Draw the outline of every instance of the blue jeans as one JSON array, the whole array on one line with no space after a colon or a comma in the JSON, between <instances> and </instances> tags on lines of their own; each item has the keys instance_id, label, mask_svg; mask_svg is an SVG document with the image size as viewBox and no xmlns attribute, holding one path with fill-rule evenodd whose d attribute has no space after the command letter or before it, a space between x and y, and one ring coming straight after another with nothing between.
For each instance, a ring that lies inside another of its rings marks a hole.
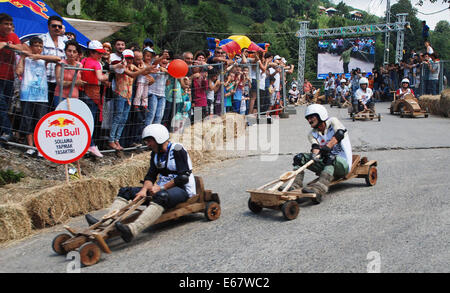
<instances>
[{"instance_id":1,"label":"blue jeans","mask_svg":"<svg viewBox=\"0 0 450 293\"><path fill-rule=\"evenodd\" d=\"M87 96L84 97L80 99L80 100L84 102L89 108L92 114L94 121L94 132L96 131L96 127L95 127L97 123L99 115L100 115L100 111L97 105L94 101ZM91 145L89 146L95 146L94 137L94 133L92 133L91 136Z\"/></svg>"},{"instance_id":2,"label":"blue jeans","mask_svg":"<svg viewBox=\"0 0 450 293\"><path fill-rule=\"evenodd\" d=\"M147 113L145 121L145 125L147 126L151 124L161 124L163 117L166 104L166 100L164 96L158 96L153 94L149 94L149 100L148 98L149 108L149 112L147 112Z\"/></svg>"},{"instance_id":3,"label":"blue jeans","mask_svg":"<svg viewBox=\"0 0 450 293\"><path fill-rule=\"evenodd\" d=\"M115 95L114 102L114 111L112 124L110 134L109 142L115 142L120 140L123 130L127 121L129 112L130 110L130 106L127 99L119 95Z\"/></svg>"},{"instance_id":4,"label":"blue jeans","mask_svg":"<svg viewBox=\"0 0 450 293\"><path fill-rule=\"evenodd\" d=\"M11 123L9 119L8 113L14 91L13 81L0 79L0 135L3 131L3 134L10 135L12 134Z\"/></svg>"}]
</instances>

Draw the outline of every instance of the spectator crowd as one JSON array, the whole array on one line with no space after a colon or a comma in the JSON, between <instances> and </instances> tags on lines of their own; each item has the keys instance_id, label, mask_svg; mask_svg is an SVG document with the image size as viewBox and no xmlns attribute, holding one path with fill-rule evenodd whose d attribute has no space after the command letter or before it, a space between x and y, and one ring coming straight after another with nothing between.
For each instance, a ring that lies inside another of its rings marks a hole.
<instances>
[{"instance_id":1,"label":"spectator crowd","mask_svg":"<svg viewBox=\"0 0 450 293\"><path fill-rule=\"evenodd\" d=\"M88 152L97 157L103 156L99 149L122 150L126 147L138 147L141 143L141 134L146 125L162 123L174 132L193 120L196 112L204 119L210 116L230 112L246 115L259 111L269 116L273 110L282 106L283 71L287 74L293 74L294 66L288 65L286 59L266 51L251 51L245 48L231 60L220 46L213 51L203 50L196 52L173 52L169 50L156 51L152 39L146 39L142 45L128 44L121 38L111 43L92 40L85 49L78 45L75 34L65 31L62 19L52 15L48 20L48 33L34 37L22 43L14 32L13 20L7 13L0 13L0 142L17 142L29 145L26 154L31 155L41 155L33 146L33 135L36 124L43 116L57 108L59 104L68 98L80 99L89 107L95 122L92 142ZM169 64L176 59L183 59L189 67L188 74L182 78L175 78L168 74ZM256 103L259 95L261 103Z\"/></svg>"}]
</instances>

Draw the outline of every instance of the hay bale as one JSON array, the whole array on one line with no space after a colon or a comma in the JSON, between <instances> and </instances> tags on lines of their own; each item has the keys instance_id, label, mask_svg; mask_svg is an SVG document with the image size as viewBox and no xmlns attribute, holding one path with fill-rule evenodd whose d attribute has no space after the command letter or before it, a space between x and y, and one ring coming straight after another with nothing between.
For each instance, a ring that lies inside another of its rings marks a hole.
<instances>
[{"instance_id":1,"label":"hay bale","mask_svg":"<svg viewBox=\"0 0 450 293\"><path fill-rule=\"evenodd\" d=\"M446 117L450 117L450 89L446 89L442 91L440 100L439 104L441 111L445 118Z\"/></svg>"},{"instance_id":2,"label":"hay bale","mask_svg":"<svg viewBox=\"0 0 450 293\"><path fill-rule=\"evenodd\" d=\"M12 204L8 205L0 205L0 243L10 240L15 240L23 238L31 234L32 230L32 226L31 221L28 215L26 210L21 206L17 204Z\"/></svg>"},{"instance_id":3,"label":"hay bale","mask_svg":"<svg viewBox=\"0 0 450 293\"><path fill-rule=\"evenodd\" d=\"M23 204L30 218L34 228L42 228L63 223L70 218L82 215L94 210L104 208L110 204L117 193L117 188L106 179L90 179L74 182L74 183L57 186L43 190L34 195L25 202Z\"/></svg>"},{"instance_id":4,"label":"hay bale","mask_svg":"<svg viewBox=\"0 0 450 293\"><path fill-rule=\"evenodd\" d=\"M428 111L432 114L437 115L441 115L441 109L439 104L440 96L426 95L424 95L420 97L419 102L420 107L424 110L428 109Z\"/></svg>"}]
</instances>

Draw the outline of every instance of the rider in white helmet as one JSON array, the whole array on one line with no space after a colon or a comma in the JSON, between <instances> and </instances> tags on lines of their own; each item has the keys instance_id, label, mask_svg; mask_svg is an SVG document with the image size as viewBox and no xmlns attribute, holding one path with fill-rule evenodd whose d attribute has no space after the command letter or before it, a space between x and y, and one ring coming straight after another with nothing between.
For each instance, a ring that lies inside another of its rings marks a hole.
<instances>
[{"instance_id":1,"label":"rider in white helmet","mask_svg":"<svg viewBox=\"0 0 450 293\"><path fill-rule=\"evenodd\" d=\"M373 91L368 87L369 82L367 78L366 77L362 77L359 81L360 88L355 92L355 99L358 101L358 105L353 105L354 107L357 106L357 109L353 109L355 113L360 112L360 111L370 109L374 111L373 95Z\"/></svg>"},{"instance_id":2,"label":"rider in white helmet","mask_svg":"<svg viewBox=\"0 0 450 293\"><path fill-rule=\"evenodd\" d=\"M294 189L301 189L305 193L316 193L322 196L328 192L328 188L331 182L335 179L345 177L350 171L352 163L352 150L347 130L341 122L337 118L333 117L329 118L326 108L318 104L312 104L306 108L305 116L312 129L308 137L308 139L312 145L311 153L300 153L294 157L294 170L304 165L313 158L316 162L308 168L319 176L318 181L303 188L303 184L304 172L299 173L295 179L293 186ZM320 154L320 158L316 157Z\"/></svg>"},{"instance_id":3,"label":"rider in white helmet","mask_svg":"<svg viewBox=\"0 0 450 293\"><path fill-rule=\"evenodd\" d=\"M405 78L401 81L401 86L396 92L396 98L401 99L403 99L405 95L411 94L412 95L415 97L414 91L410 88L409 87L410 82L409 79Z\"/></svg>"},{"instance_id":4,"label":"rider in white helmet","mask_svg":"<svg viewBox=\"0 0 450 293\"><path fill-rule=\"evenodd\" d=\"M349 89L347 85L347 80L345 79L341 79L340 82L339 86L336 89L336 99L338 99L338 102L343 103L348 101L347 98L349 95Z\"/></svg>"},{"instance_id":5,"label":"rider in white helmet","mask_svg":"<svg viewBox=\"0 0 450 293\"><path fill-rule=\"evenodd\" d=\"M118 210L127 205L130 200L137 202L142 198L150 195L152 199L145 202L148 206L134 222L129 224L116 223L116 228L121 234L124 241L129 242L140 232L154 223L162 214L166 210L172 208L181 203L186 201L191 197L196 194L194 175L192 173L192 163L188 153L181 144L176 144L169 141L169 132L165 126L158 124L153 124L146 127L143 131L142 138L147 145L152 151L151 156L150 165L142 187L126 187L120 189L117 197L110 208L110 211ZM86 215L87 222L92 225L99 221L90 215Z\"/></svg>"}]
</instances>

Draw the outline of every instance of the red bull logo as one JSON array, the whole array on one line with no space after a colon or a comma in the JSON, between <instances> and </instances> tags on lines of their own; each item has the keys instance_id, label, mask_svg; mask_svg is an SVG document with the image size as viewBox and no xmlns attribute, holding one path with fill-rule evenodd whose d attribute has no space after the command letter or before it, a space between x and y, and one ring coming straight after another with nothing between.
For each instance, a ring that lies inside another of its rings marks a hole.
<instances>
[{"instance_id":1,"label":"red bull logo","mask_svg":"<svg viewBox=\"0 0 450 293\"><path fill-rule=\"evenodd\" d=\"M73 129L75 130L66 129L61 129L69 126L75 126L74 120L70 120L62 117L52 121L48 121L49 123L49 127L62 128L58 131L54 131L46 130L45 134L47 139L48 138L65 137L72 136L76 136L80 135L80 129L78 128Z\"/></svg>"},{"instance_id":2,"label":"red bull logo","mask_svg":"<svg viewBox=\"0 0 450 293\"><path fill-rule=\"evenodd\" d=\"M8 2L17 7L17 8L21 8L26 7L36 14L48 20L49 16L44 12L48 12L48 9L46 8L46 4L40 1L35 2L31 0L0 0L0 2Z\"/></svg>"},{"instance_id":3,"label":"red bull logo","mask_svg":"<svg viewBox=\"0 0 450 293\"><path fill-rule=\"evenodd\" d=\"M63 128L68 126L70 126L68 125L75 126L74 120L71 120L63 118L59 118L53 121L49 121L49 127L59 127Z\"/></svg>"}]
</instances>

